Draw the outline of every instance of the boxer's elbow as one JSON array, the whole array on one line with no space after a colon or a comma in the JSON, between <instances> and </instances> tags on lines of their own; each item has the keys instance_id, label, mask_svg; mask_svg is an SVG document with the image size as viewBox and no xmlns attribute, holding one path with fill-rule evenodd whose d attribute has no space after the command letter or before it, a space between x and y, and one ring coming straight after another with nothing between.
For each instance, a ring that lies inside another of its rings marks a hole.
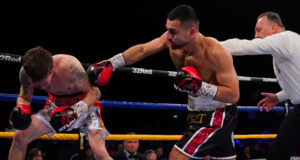
<instances>
[{"instance_id":1,"label":"boxer's elbow","mask_svg":"<svg viewBox=\"0 0 300 160\"><path fill-rule=\"evenodd\" d=\"M236 104L238 101L240 97L239 87L234 86L232 87L226 88L229 89L225 91L228 92L224 95L228 95L228 100L230 101L226 103L229 103Z\"/></svg>"},{"instance_id":2,"label":"boxer's elbow","mask_svg":"<svg viewBox=\"0 0 300 160\"><path fill-rule=\"evenodd\" d=\"M95 102L101 98L101 93L98 87L92 86L91 91L90 89L90 94L95 100Z\"/></svg>"},{"instance_id":3,"label":"boxer's elbow","mask_svg":"<svg viewBox=\"0 0 300 160\"><path fill-rule=\"evenodd\" d=\"M221 87L219 85L217 93L214 99L221 102L228 103L236 104L238 101L240 96L239 89L237 88L235 88Z\"/></svg>"},{"instance_id":4,"label":"boxer's elbow","mask_svg":"<svg viewBox=\"0 0 300 160\"><path fill-rule=\"evenodd\" d=\"M98 87L93 87L95 86L91 87L87 93L87 95L84 99L84 100L88 105L89 106L93 105L97 101L100 99L101 95L101 93Z\"/></svg>"},{"instance_id":5,"label":"boxer's elbow","mask_svg":"<svg viewBox=\"0 0 300 160\"><path fill-rule=\"evenodd\" d=\"M237 103L240 97L239 91L235 92L232 92L231 97L231 102L229 103L236 104Z\"/></svg>"},{"instance_id":6,"label":"boxer's elbow","mask_svg":"<svg viewBox=\"0 0 300 160\"><path fill-rule=\"evenodd\" d=\"M99 100L101 97L101 92L99 88L98 87L94 87L96 88L96 100Z\"/></svg>"}]
</instances>

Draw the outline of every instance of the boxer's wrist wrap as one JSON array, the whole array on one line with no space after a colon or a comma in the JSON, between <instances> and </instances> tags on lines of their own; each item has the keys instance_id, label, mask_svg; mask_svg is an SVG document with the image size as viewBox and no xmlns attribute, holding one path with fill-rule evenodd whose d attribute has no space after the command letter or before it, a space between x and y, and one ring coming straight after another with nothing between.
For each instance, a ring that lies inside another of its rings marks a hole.
<instances>
[{"instance_id":1,"label":"boxer's wrist wrap","mask_svg":"<svg viewBox=\"0 0 300 160\"><path fill-rule=\"evenodd\" d=\"M126 65L125 59L124 58L123 53L120 53L110 58L109 61L112 63L113 67L114 70L118 68Z\"/></svg>"},{"instance_id":2,"label":"boxer's wrist wrap","mask_svg":"<svg viewBox=\"0 0 300 160\"><path fill-rule=\"evenodd\" d=\"M88 112L88 107L87 103L86 103L82 100L78 102L72 106L70 107L76 112L78 117L80 117L86 113Z\"/></svg>"},{"instance_id":3,"label":"boxer's wrist wrap","mask_svg":"<svg viewBox=\"0 0 300 160\"><path fill-rule=\"evenodd\" d=\"M207 82L202 82L202 84L200 88L197 93L197 95L199 95L204 96L209 98L214 99L214 98L216 95L218 88L217 86L211 84L205 83Z\"/></svg>"}]
</instances>

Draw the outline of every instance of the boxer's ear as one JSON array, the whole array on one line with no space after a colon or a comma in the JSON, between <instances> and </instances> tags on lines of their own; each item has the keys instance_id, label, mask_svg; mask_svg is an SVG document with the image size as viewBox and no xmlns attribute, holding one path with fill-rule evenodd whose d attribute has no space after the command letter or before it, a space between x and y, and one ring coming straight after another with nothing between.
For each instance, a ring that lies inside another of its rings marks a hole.
<instances>
[{"instance_id":1,"label":"boxer's ear","mask_svg":"<svg viewBox=\"0 0 300 160\"><path fill-rule=\"evenodd\" d=\"M197 29L195 27L191 27L189 30L190 34L190 38L194 38L197 34Z\"/></svg>"}]
</instances>

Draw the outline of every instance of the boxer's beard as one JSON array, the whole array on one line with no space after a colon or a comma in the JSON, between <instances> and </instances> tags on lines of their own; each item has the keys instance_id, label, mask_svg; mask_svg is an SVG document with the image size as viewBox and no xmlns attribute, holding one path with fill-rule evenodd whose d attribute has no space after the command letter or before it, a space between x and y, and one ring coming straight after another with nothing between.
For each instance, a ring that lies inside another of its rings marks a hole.
<instances>
[{"instance_id":1,"label":"boxer's beard","mask_svg":"<svg viewBox=\"0 0 300 160\"><path fill-rule=\"evenodd\" d=\"M174 50L182 48L188 43L186 42L177 42L177 43L170 40L169 40L171 44L171 48Z\"/></svg>"}]
</instances>

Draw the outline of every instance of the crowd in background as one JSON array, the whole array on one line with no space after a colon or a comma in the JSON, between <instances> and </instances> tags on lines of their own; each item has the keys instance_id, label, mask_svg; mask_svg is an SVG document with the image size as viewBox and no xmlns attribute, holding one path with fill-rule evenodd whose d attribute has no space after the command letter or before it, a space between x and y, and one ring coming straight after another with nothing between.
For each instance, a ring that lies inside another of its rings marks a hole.
<instances>
[{"instance_id":1,"label":"crowd in background","mask_svg":"<svg viewBox=\"0 0 300 160\"><path fill-rule=\"evenodd\" d=\"M59 160L94 160L92 152L87 142L84 146L84 150L79 150L79 145L77 141L53 141L35 140L30 146L28 150L27 156L28 160L46 160L54 159ZM267 150L270 142L273 140L271 139L267 139L263 140L235 140L237 157L237 160L258 159L265 159ZM176 142L170 141L140 141L140 143L137 147L135 152L136 152L142 156L135 160L167 160L169 152L172 146ZM124 153L125 149L123 141L107 141L107 149L111 156L119 152ZM296 147L293 152L292 157L300 157L300 147ZM117 160L122 158L114 158ZM50 146L54 148L49 149ZM206 159L209 160L208 156ZM33 157L38 157L35 159Z\"/></svg>"}]
</instances>

